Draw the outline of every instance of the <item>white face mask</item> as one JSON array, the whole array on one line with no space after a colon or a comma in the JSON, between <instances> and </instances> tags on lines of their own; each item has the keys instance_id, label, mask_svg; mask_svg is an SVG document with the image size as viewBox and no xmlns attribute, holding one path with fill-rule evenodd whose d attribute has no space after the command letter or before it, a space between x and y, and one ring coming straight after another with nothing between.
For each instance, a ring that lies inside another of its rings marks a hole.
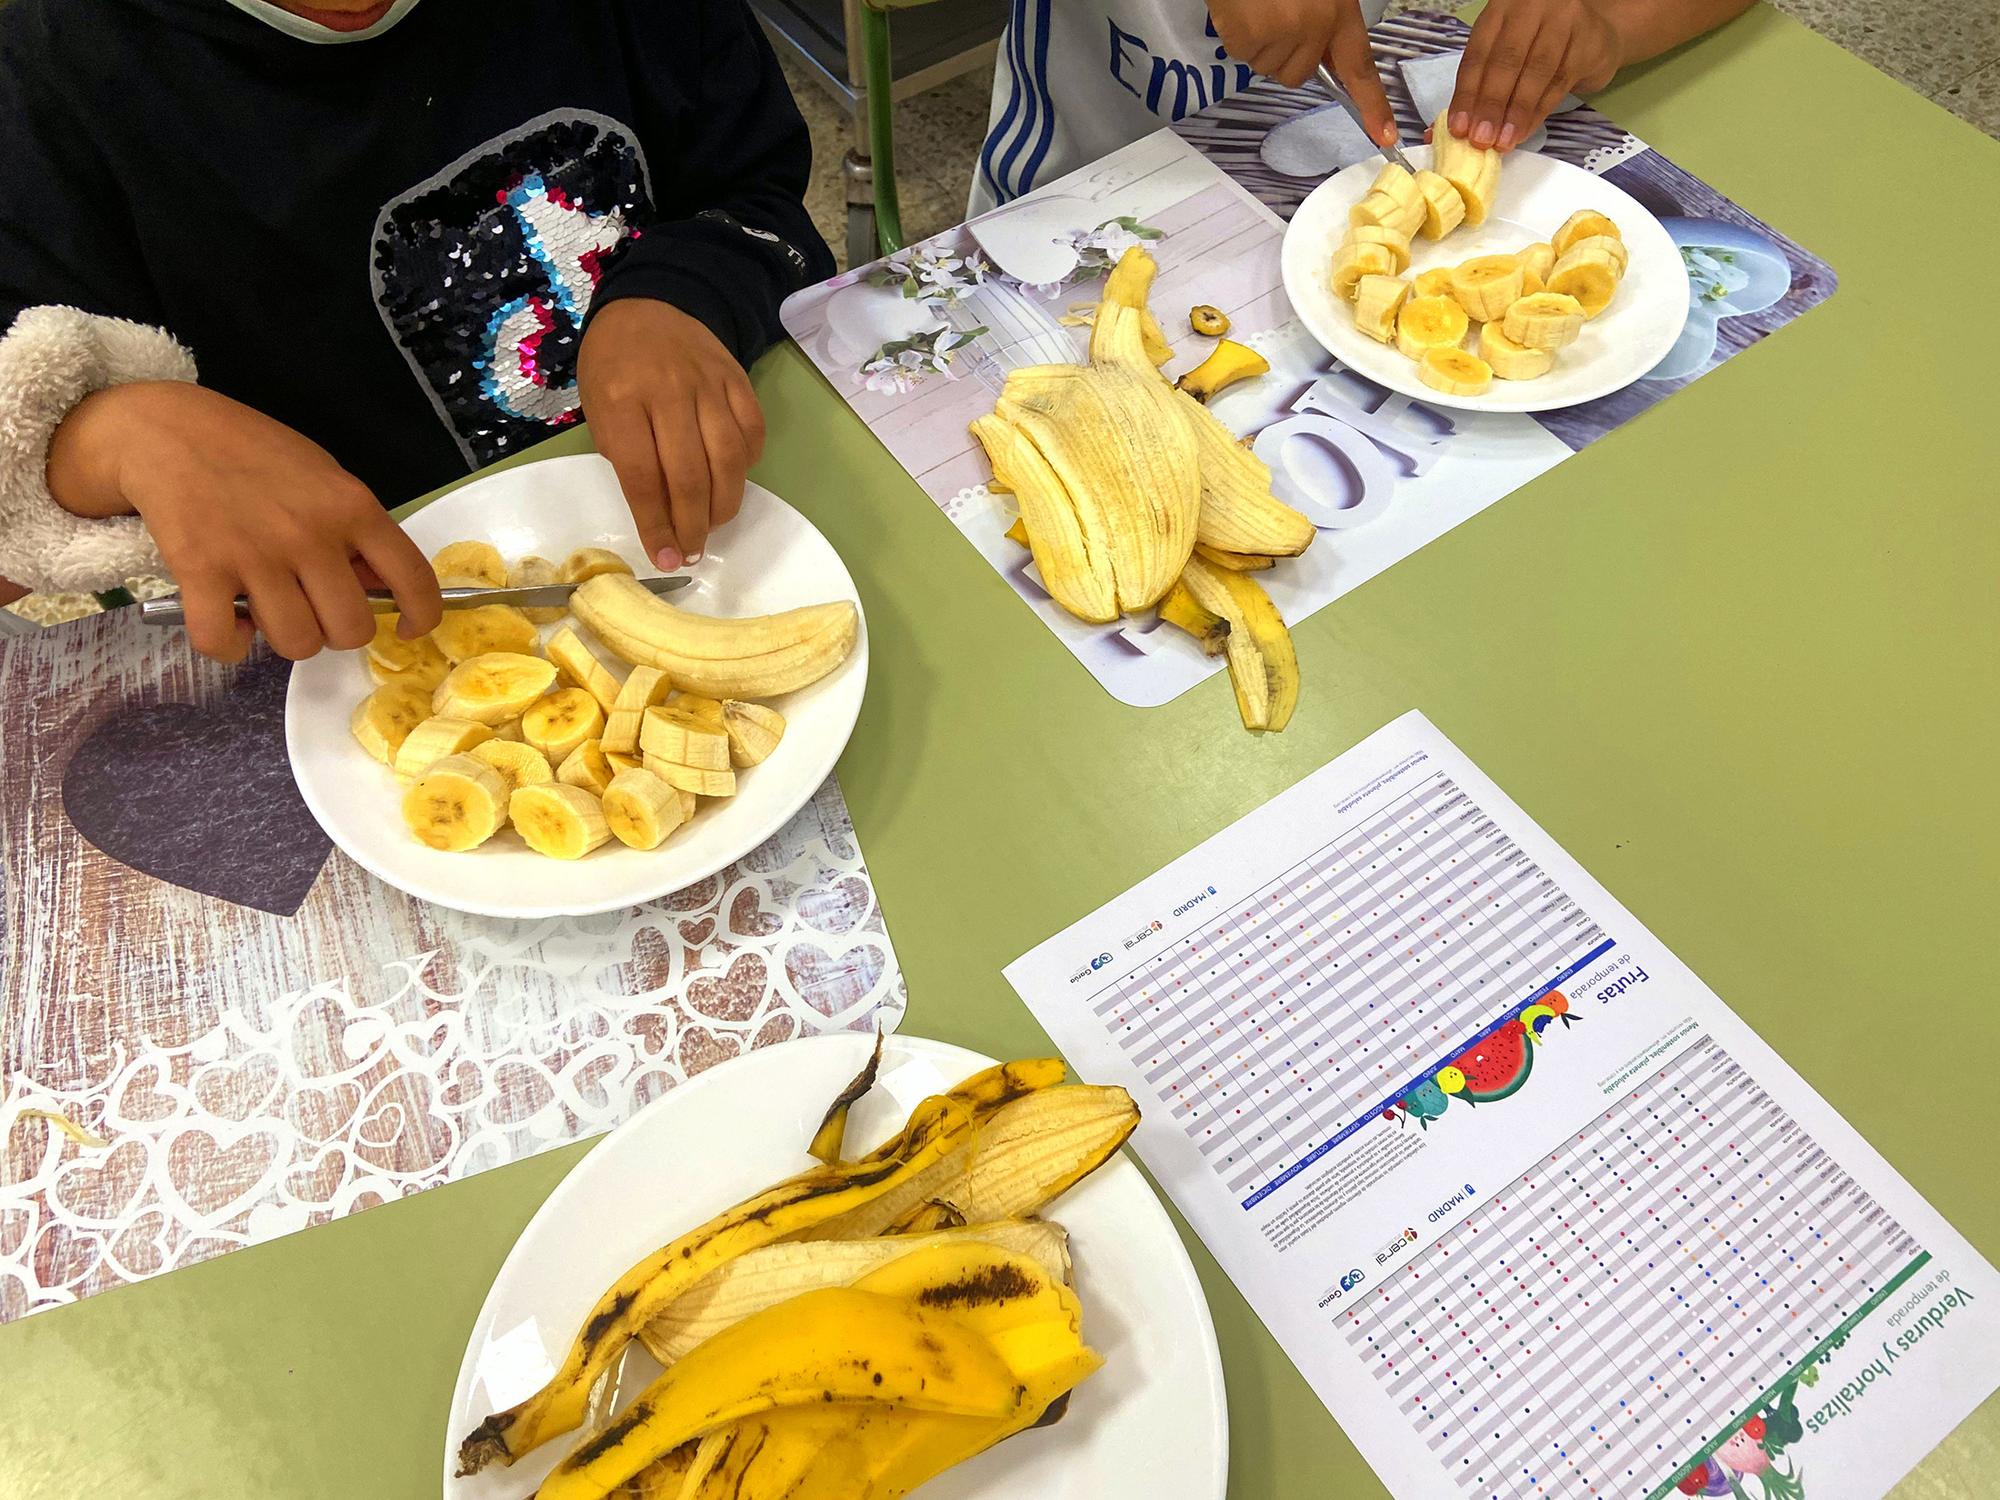
<instances>
[{"instance_id":1,"label":"white face mask","mask_svg":"<svg viewBox=\"0 0 2000 1500\"><path fill-rule=\"evenodd\" d=\"M315 44L333 44L360 41L379 36L395 25L417 4L419 0L396 0L380 20L361 30L349 32L334 31L294 14L267 0L228 0L238 9L295 38Z\"/></svg>"}]
</instances>

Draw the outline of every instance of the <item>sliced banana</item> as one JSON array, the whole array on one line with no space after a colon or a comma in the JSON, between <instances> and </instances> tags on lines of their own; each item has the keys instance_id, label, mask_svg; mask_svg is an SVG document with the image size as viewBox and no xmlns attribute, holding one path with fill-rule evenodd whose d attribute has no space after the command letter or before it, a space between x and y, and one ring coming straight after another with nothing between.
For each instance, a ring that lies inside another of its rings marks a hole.
<instances>
[{"instance_id":1,"label":"sliced banana","mask_svg":"<svg viewBox=\"0 0 2000 1500\"><path fill-rule=\"evenodd\" d=\"M404 795L402 810L405 823L419 840L432 848L454 852L478 847L506 822L507 794L503 777L492 767L468 754L453 754L429 766Z\"/></svg>"},{"instance_id":2,"label":"sliced banana","mask_svg":"<svg viewBox=\"0 0 2000 1500\"><path fill-rule=\"evenodd\" d=\"M553 634L546 645L547 654L570 684L584 689L592 695L607 714L613 709L623 681L606 666L569 626L564 626Z\"/></svg>"},{"instance_id":3,"label":"sliced banana","mask_svg":"<svg viewBox=\"0 0 2000 1500\"><path fill-rule=\"evenodd\" d=\"M556 772L556 780L579 787L601 796L616 774L599 739L591 739L583 742L562 761Z\"/></svg>"},{"instance_id":4,"label":"sliced banana","mask_svg":"<svg viewBox=\"0 0 2000 1500\"><path fill-rule=\"evenodd\" d=\"M602 813L612 835L631 847L647 850L655 848L685 822L689 810L681 791L645 769L621 771L603 793Z\"/></svg>"},{"instance_id":5,"label":"sliced banana","mask_svg":"<svg viewBox=\"0 0 2000 1500\"><path fill-rule=\"evenodd\" d=\"M540 699L522 715L521 726L525 742L541 751L551 763L559 764L586 740L599 737L604 725L604 714L596 698L583 688L566 688Z\"/></svg>"},{"instance_id":6,"label":"sliced banana","mask_svg":"<svg viewBox=\"0 0 2000 1500\"><path fill-rule=\"evenodd\" d=\"M1418 362L1419 379L1425 384L1448 394L1463 396L1475 396L1483 393L1489 388L1493 372L1484 360L1455 347L1429 349Z\"/></svg>"},{"instance_id":7,"label":"sliced banana","mask_svg":"<svg viewBox=\"0 0 2000 1500\"><path fill-rule=\"evenodd\" d=\"M509 588L545 587L562 582L557 565L548 559L535 555L529 555L516 560L508 569L506 583ZM522 612L533 622L539 625L554 623L565 617L567 610L563 606L522 607Z\"/></svg>"},{"instance_id":8,"label":"sliced banana","mask_svg":"<svg viewBox=\"0 0 2000 1500\"><path fill-rule=\"evenodd\" d=\"M1330 283L1334 294L1349 301L1354 300L1358 281L1365 275L1393 275L1396 268L1395 258L1387 247L1377 243L1347 240L1336 251Z\"/></svg>"},{"instance_id":9,"label":"sliced banana","mask_svg":"<svg viewBox=\"0 0 2000 1500\"><path fill-rule=\"evenodd\" d=\"M1573 342L1580 333L1585 321L1584 309L1575 298L1555 292L1542 292L1523 297L1509 307L1502 321L1502 331L1510 341L1530 348L1553 352Z\"/></svg>"},{"instance_id":10,"label":"sliced banana","mask_svg":"<svg viewBox=\"0 0 2000 1500\"><path fill-rule=\"evenodd\" d=\"M766 705L727 699L722 705L724 725L728 740L731 765L739 769L761 764L777 747L785 733L786 722L782 714Z\"/></svg>"},{"instance_id":11,"label":"sliced banana","mask_svg":"<svg viewBox=\"0 0 2000 1500\"><path fill-rule=\"evenodd\" d=\"M1500 323L1488 322L1482 325L1479 344L1479 353L1496 377L1508 380L1524 380L1538 378L1552 367L1555 357L1553 352L1520 344L1507 337Z\"/></svg>"},{"instance_id":12,"label":"sliced banana","mask_svg":"<svg viewBox=\"0 0 2000 1500\"><path fill-rule=\"evenodd\" d=\"M489 653L532 654L539 641L539 628L519 609L504 605L487 605L469 608L445 609L439 626L430 634L442 654L455 664ZM446 586L490 586L482 581L458 575L446 580Z\"/></svg>"},{"instance_id":13,"label":"sliced banana","mask_svg":"<svg viewBox=\"0 0 2000 1500\"><path fill-rule=\"evenodd\" d=\"M1469 322L1465 310L1455 298L1447 296L1420 296L1406 299L1399 310L1397 326L1397 347L1407 357L1420 360L1426 351L1438 347L1456 347L1468 332Z\"/></svg>"},{"instance_id":14,"label":"sliced banana","mask_svg":"<svg viewBox=\"0 0 2000 1500\"><path fill-rule=\"evenodd\" d=\"M392 764L411 731L430 716L430 695L420 686L407 682L392 682L379 687L360 702L351 715L350 728L355 738L370 755L384 764Z\"/></svg>"},{"instance_id":15,"label":"sliced banana","mask_svg":"<svg viewBox=\"0 0 2000 1500\"><path fill-rule=\"evenodd\" d=\"M726 712L723 726L717 726L685 707L670 704L646 709L639 738L641 750L649 760L655 757L697 769L726 770L731 764L730 743L726 726Z\"/></svg>"},{"instance_id":16,"label":"sliced banana","mask_svg":"<svg viewBox=\"0 0 2000 1500\"><path fill-rule=\"evenodd\" d=\"M468 754L494 769L502 777L509 795L520 786L546 784L554 779L554 774L548 761L538 749L524 743L492 739L475 746Z\"/></svg>"},{"instance_id":17,"label":"sliced banana","mask_svg":"<svg viewBox=\"0 0 2000 1500\"><path fill-rule=\"evenodd\" d=\"M432 560L432 567L440 581L451 580L484 587L501 587L506 585L509 571L503 557L496 548L487 542L467 540L449 543Z\"/></svg>"},{"instance_id":18,"label":"sliced banana","mask_svg":"<svg viewBox=\"0 0 2000 1500\"><path fill-rule=\"evenodd\" d=\"M1570 296L1580 305L1587 319L1593 319L1603 312L1615 294L1620 278L1617 268L1607 255L1586 249L1579 249L1559 258L1546 281L1546 291Z\"/></svg>"},{"instance_id":19,"label":"sliced banana","mask_svg":"<svg viewBox=\"0 0 2000 1500\"><path fill-rule=\"evenodd\" d=\"M632 668L608 712L603 738L604 749L630 754L638 750L641 725L645 709L665 702L672 686L665 672L655 667L638 666Z\"/></svg>"},{"instance_id":20,"label":"sliced banana","mask_svg":"<svg viewBox=\"0 0 2000 1500\"><path fill-rule=\"evenodd\" d=\"M1605 237L1622 240L1622 235L1616 223L1604 214L1591 210L1579 210L1569 216L1551 237L1549 242L1557 258L1566 252L1578 241L1591 237Z\"/></svg>"},{"instance_id":21,"label":"sliced banana","mask_svg":"<svg viewBox=\"0 0 2000 1500\"><path fill-rule=\"evenodd\" d=\"M1377 226L1358 226L1350 229L1346 238L1348 244L1377 244L1389 252L1392 259L1391 274L1400 275L1408 268L1410 260L1410 238L1396 229Z\"/></svg>"},{"instance_id":22,"label":"sliced banana","mask_svg":"<svg viewBox=\"0 0 2000 1500\"><path fill-rule=\"evenodd\" d=\"M572 552L565 560L560 569L560 581L575 584L600 575L614 573L632 575L634 571L631 565L615 552L600 547L585 547Z\"/></svg>"},{"instance_id":23,"label":"sliced banana","mask_svg":"<svg viewBox=\"0 0 2000 1500\"><path fill-rule=\"evenodd\" d=\"M1414 277L1412 295L1420 297L1450 296L1450 279L1452 267L1433 267Z\"/></svg>"},{"instance_id":24,"label":"sliced banana","mask_svg":"<svg viewBox=\"0 0 2000 1500\"><path fill-rule=\"evenodd\" d=\"M1523 273L1519 261L1512 255L1490 255L1470 259L1452 268L1450 282L1452 294L1472 320L1489 321L1500 318L1508 307L1522 295Z\"/></svg>"},{"instance_id":25,"label":"sliced banana","mask_svg":"<svg viewBox=\"0 0 2000 1500\"><path fill-rule=\"evenodd\" d=\"M701 796L724 797L735 795L735 773L727 769L716 770L693 767L660 758L649 753L643 757L644 768L672 786Z\"/></svg>"},{"instance_id":26,"label":"sliced banana","mask_svg":"<svg viewBox=\"0 0 2000 1500\"><path fill-rule=\"evenodd\" d=\"M1424 202L1425 217L1418 231L1426 238L1434 241L1443 239L1463 222L1465 215L1465 202L1450 182L1435 171L1427 169L1417 172L1414 180Z\"/></svg>"},{"instance_id":27,"label":"sliced banana","mask_svg":"<svg viewBox=\"0 0 2000 1500\"><path fill-rule=\"evenodd\" d=\"M527 708L551 689L556 679L556 665L541 657L518 653L494 652L469 658L455 666L437 688L431 701L434 715L497 725L520 718Z\"/></svg>"},{"instance_id":28,"label":"sliced banana","mask_svg":"<svg viewBox=\"0 0 2000 1500\"><path fill-rule=\"evenodd\" d=\"M468 751L493 736L489 727L472 721L434 717L422 721L410 730L397 751L394 766L395 773L405 781L414 781L436 762Z\"/></svg>"},{"instance_id":29,"label":"sliced banana","mask_svg":"<svg viewBox=\"0 0 2000 1500\"><path fill-rule=\"evenodd\" d=\"M586 789L568 783L554 782L523 787L512 793L508 803L509 817L516 831L537 852L552 858L578 859L605 842L611 835L598 798Z\"/></svg>"},{"instance_id":30,"label":"sliced banana","mask_svg":"<svg viewBox=\"0 0 2000 1500\"><path fill-rule=\"evenodd\" d=\"M1360 332L1382 343L1393 343L1395 339L1398 313L1410 291L1410 284L1398 277L1375 275L1361 277L1356 287L1355 306L1355 326Z\"/></svg>"}]
</instances>

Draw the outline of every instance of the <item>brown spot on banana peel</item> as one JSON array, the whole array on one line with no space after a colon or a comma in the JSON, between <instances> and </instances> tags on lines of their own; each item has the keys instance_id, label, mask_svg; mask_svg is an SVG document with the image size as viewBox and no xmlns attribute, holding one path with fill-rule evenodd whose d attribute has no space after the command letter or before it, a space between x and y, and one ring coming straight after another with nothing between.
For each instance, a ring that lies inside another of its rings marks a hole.
<instances>
[{"instance_id":1,"label":"brown spot on banana peel","mask_svg":"<svg viewBox=\"0 0 2000 1500\"><path fill-rule=\"evenodd\" d=\"M918 1305L947 1311L997 1303L1032 1295L1037 1289L1036 1282L1014 1264L1000 1264L983 1268L959 1280L922 1289L917 1296Z\"/></svg>"}]
</instances>

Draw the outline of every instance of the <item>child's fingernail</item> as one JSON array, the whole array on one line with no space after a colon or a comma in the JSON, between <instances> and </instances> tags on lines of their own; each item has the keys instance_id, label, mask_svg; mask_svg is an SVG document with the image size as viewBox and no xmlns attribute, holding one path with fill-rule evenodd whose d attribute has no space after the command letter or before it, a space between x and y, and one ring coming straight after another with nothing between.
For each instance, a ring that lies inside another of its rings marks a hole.
<instances>
[{"instance_id":1,"label":"child's fingernail","mask_svg":"<svg viewBox=\"0 0 2000 1500\"><path fill-rule=\"evenodd\" d=\"M684 563L688 566L692 566L699 563L702 559L703 553L698 550L687 555Z\"/></svg>"},{"instance_id":2,"label":"child's fingernail","mask_svg":"<svg viewBox=\"0 0 2000 1500\"><path fill-rule=\"evenodd\" d=\"M1504 151L1510 148L1514 142L1517 134L1516 127L1512 122L1505 123L1500 132L1497 143L1498 149Z\"/></svg>"},{"instance_id":3,"label":"child's fingernail","mask_svg":"<svg viewBox=\"0 0 2000 1500\"><path fill-rule=\"evenodd\" d=\"M1460 112L1451 116L1447 126L1454 136L1464 137L1468 128L1469 116L1464 112Z\"/></svg>"},{"instance_id":4,"label":"child's fingernail","mask_svg":"<svg viewBox=\"0 0 2000 1500\"><path fill-rule=\"evenodd\" d=\"M1472 141L1474 145L1483 148L1491 147L1495 139L1495 130L1491 123L1486 121L1481 121L1473 128Z\"/></svg>"},{"instance_id":5,"label":"child's fingernail","mask_svg":"<svg viewBox=\"0 0 2000 1500\"><path fill-rule=\"evenodd\" d=\"M682 566L682 556L676 548L669 546L660 549L655 555L654 561L664 571L673 571Z\"/></svg>"}]
</instances>

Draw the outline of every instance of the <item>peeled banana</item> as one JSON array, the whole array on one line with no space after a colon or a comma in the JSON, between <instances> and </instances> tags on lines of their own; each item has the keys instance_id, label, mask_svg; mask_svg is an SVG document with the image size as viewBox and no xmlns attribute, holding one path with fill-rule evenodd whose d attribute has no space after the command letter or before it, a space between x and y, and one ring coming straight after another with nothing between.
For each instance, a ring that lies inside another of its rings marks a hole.
<instances>
[{"instance_id":1,"label":"peeled banana","mask_svg":"<svg viewBox=\"0 0 2000 1500\"><path fill-rule=\"evenodd\" d=\"M1487 148L1481 148L1452 135L1445 115L1440 115L1432 127L1433 170L1458 192L1464 207L1464 224L1473 227L1481 225L1489 215L1498 186L1501 167L1500 152Z\"/></svg>"},{"instance_id":2,"label":"peeled banana","mask_svg":"<svg viewBox=\"0 0 2000 1500\"><path fill-rule=\"evenodd\" d=\"M630 663L663 669L676 686L700 693L745 698L770 697L797 690L825 676L848 657L858 637L858 610L845 599L760 617L727 620L681 610L645 590L631 576L605 572L586 580L571 597L574 612L612 652Z\"/></svg>"}]
</instances>

